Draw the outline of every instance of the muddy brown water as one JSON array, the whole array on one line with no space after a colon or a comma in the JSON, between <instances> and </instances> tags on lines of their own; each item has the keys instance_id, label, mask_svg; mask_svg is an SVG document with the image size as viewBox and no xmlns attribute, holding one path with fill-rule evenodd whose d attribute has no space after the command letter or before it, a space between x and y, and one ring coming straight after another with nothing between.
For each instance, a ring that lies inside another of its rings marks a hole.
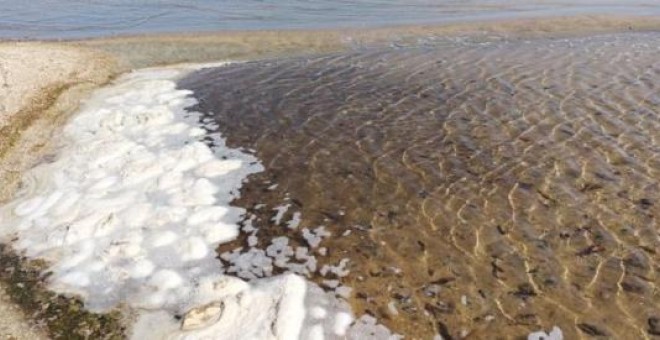
<instances>
[{"instance_id":1,"label":"muddy brown water","mask_svg":"<svg viewBox=\"0 0 660 340\"><path fill-rule=\"evenodd\" d=\"M237 203L255 215L262 247L271 238L284 235L303 245L300 229L323 225L333 233L321 243L329 253L316 252L320 264L349 259L350 274L340 280L353 289L350 300L357 314L369 313L393 330L410 338L430 338L437 333L449 338L501 339L523 337L531 331L559 325L567 339L591 338L630 339L657 338L660 333L660 296L658 291L660 186L660 33L611 35L586 38L486 43L457 42L348 52L340 54L241 63L197 72L180 81L180 87L192 89L201 103L195 108L213 117L230 146L253 149L267 170L251 177ZM273 208L285 202L291 205L283 222L295 211L302 212L302 224L295 231L273 221ZM246 246L244 238L219 251ZM329 277L310 275L317 283Z\"/></svg>"}]
</instances>

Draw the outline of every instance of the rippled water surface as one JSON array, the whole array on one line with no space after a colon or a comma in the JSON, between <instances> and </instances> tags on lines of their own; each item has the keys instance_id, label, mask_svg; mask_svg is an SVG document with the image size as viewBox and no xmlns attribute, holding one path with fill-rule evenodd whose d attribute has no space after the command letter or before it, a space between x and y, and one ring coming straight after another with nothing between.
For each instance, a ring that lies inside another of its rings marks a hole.
<instances>
[{"instance_id":1,"label":"rippled water surface","mask_svg":"<svg viewBox=\"0 0 660 340\"><path fill-rule=\"evenodd\" d=\"M656 0L584 0L572 2L557 0L325 0L185 0L34 0L21 2L5 0L0 0L0 38L74 38L120 34L225 30L339 27L345 26L356 27L401 24L440 23L495 18L509 18L536 16L581 14L660 15L660 3Z\"/></svg>"},{"instance_id":2,"label":"rippled water surface","mask_svg":"<svg viewBox=\"0 0 660 340\"><path fill-rule=\"evenodd\" d=\"M200 100L199 109L212 115L231 146L252 147L267 169L245 185L239 203L255 214L260 245L281 234L304 244L300 229L323 225L333 234L322 243L329 253L317 252L321 264L348 258L350 274L340 280L353 289L351 300L357 312L371 313L393 330L415 338L472 336L480 339L513 338L558 324L568 340L601 336L613 339L642 339L660 335L660 297L658 292L660 191L660 34L630 34L567 40L459 44L364 51L307 58L253 62L200 71L179 83L181 87L193 89ZM302 212L301 226L294 230L279 222L291 219L294 212ZM290 206L282 219L272 219L283 202ZM220 252L244 246L241 241ZM317 276L318 281L335 278Z\"/></svg>"}]
</instances>

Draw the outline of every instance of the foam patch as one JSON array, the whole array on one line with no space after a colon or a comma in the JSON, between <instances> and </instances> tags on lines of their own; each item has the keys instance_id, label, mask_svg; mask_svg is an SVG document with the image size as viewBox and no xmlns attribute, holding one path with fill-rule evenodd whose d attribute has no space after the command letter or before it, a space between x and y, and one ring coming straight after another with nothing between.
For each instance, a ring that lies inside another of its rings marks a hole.
<instances>
[{"instance_id":1,"label":"foam patch","mask_svg":"<svg viewBox=\"0 0 660 340\"><path fill-rule=\"evenodd\" d=\"M164 68L137 71L121 78L112 85L95 92L64 130L64 142L55 161L37 166L25 175L25 186L15 199L0 209L1 237L30 258L45 259L50 265L49 287L57 292L79 296L89 310L101 312L123 305L138 313L131 338L140 339L226 339L239 338L268 339L328 339L342 337L361 339L369 337L371 330L353 316L347 303L294 273L246 281L226 274L214 251L218 245L235 239L240 231L238 224L246 211L230 205L248 175L263 170L259 160L246 151L227 147L214 122L186 109L197 103L189 91L177 89L175 81L192 68ZM264 252L254 248L249 259L238 261L266 273L272 261L266 253L283 263L292 255L309 261L301 270L315 269L316 263L304 249L291 250L285 237ZM314 247L325 234L323 229L308 233L308 242ZM343 271L343 264L327 271ZM295 220L289 227L297 227Z\"/></svg>"}]
</instances>

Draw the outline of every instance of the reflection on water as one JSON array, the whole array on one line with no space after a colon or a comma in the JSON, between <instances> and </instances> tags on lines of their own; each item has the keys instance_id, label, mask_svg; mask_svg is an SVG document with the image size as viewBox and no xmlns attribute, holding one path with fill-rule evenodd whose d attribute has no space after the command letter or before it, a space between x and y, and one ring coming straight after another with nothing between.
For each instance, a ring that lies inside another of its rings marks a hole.
<instances>
[{"instance_id":1,"label":"reflection on water","mask_svg":"<svg viewBox=\"0 0 660 340\"><path fill-rule=\"evenodd\" d=\"M658 34L634 34L571 40L468 44L364 51L311 58L253 62L200 71L181 81L181 87L193 89L200 100L199 110L212 113L231 146L252 147L267 169L245 185L238 204L248 207L258 218L260 242L283 235L304 244L299 230L323 225L334 235L323 242L329 253L316 252L322 265L349 258L350 275L339 279L353 289L351 300L357 312L371 313L393 330L412 337L428 338L434 334L480 338L514 338L542 327L561 326L567 339L596 336L618 339L644 339L660 333L660 298L658 294L660 190L660 71ZM285 223L295 211L302 212L299 229L287 228ZM291 204L284 217L272 219L282 201Z\"/></svg>"},{"instance_id":2,"label":"reflection on water","mask_svg":"<svg viewBox=\"0 0 660 340\"><path fill-rule=\"evenodd\" d=\"M481 19L558 15L591 14L641 15L660 15L660 7L647 0L583 0L575 3L559 0L344 0L287 0L281 1L241 0L34 0L23 2L0 0L0 38L75 38L106 35L163 32L263 29L339 27L346 26L361 27L368 26L402 24L442 23Z\"/></svg>"}]
</instances>

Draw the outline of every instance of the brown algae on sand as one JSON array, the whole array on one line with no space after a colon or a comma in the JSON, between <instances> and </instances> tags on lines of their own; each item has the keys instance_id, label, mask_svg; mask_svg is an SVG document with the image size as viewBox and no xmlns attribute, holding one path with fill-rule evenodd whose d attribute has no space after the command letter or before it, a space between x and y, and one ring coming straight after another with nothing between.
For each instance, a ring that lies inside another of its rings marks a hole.
<instances>
[{"instance_id":1,"label":"brown algae on sand","mask_svg":"<svg viewBox=\"0 0 660 340\"><path fill-rule=\"evenodd\" d=\"M0 245L0 260L4 264L0 274L0 279L7 284L7 293L12 300L26 312L37 324L46 329L50 339L121 339L125 338L124 316L118 311L103 314L91 313L84 308L83 302L76 298L68 298L49 291L45 283L49 274L43 272L47 266L39 260L30 260L16 255L6 245Z\"/></svg>"},{"instance_id":2,"label":"brown algae on sand","mask_svg":"<svg viewBox=\"0 0 660 340\"><path fill-rule=\"evenodd\" d=\"M396 332L414 338L447 337L510 338L558 325L568 339L598 335L620 339L651 337L655 331L647 326L660 316L660 298L657 287L660 199L660 99L656 90L660 75L657 60L660 37L657 33L606 35L588 38L499 42L418 41L414 46L236 64L196 72L180 82L180 87L193 90L200 103L195 109L210 113L231 146L253 149L267 171L251 176L236 204L250 208L258 240L244 238L218 252L245 251L250 242L266 249L277 237L287 236L295 247L311 246L304 230L323 226L333 234L314 249L320 268L347 260L348 277L320 270L309 275L320 284L333 279L353 289L351 299L355 312L373 315ZM295 213L303 213L299 228L287 228Z\"/></svg>"}]
</instances>

